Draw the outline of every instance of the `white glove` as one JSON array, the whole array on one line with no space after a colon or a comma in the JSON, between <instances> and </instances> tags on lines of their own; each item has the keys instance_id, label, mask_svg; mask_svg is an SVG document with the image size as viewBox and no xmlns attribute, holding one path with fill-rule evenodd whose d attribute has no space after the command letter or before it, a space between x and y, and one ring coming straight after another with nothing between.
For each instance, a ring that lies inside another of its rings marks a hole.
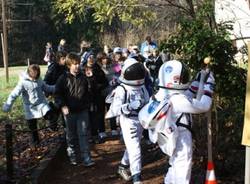
<instances>
[{"instance_id":1,"label":"white glove","mask_svg":"<svg viewBox=\"0 0 250 184\"><path fill-rule=\"evenodd\" d=\"M136 100L131 102L128 104L128 109L131 110L138 110L139 109L141 105L141 101L140 100Z\"/></svg>"},{"instance_id":2,"label":"white glove","mask_svg":"<svg viewBox=\"0 0 250 184\"><path fill-rule=\"evenodd\" d=\"M206 82L204 86L204 94L210 96L213 94L215 86L215 79L212 72L210 72Z\"/></svg>"},{"instance_id":3,"label":"white glove","mask_svg":"<svg viewBox=\"0 0 250 184\"><path fill-rule=\"evenodd\" d=\"M4 103L2 107L3 112L9 112L11 108L11 105L10 105L6 103Z\"/></svg>"},{"instance_id":4,"label":"white glove","mask_svg":"<svg viewBox=\"0 0 250 184\"><path fill-rule=\"evenodd\" d=\"M194 80L189 87L189 89L192 93L196 94L198 90L199 86L199 81L195 80Z\"/></svg>"},{"instance_id":5,"label":"white glove","mask_svg":"<svg viewBox=\"0 0 250 184\"><path fill-rule=\"evenodd\" d=\"M210 72L208 77L206 83L211 83L209 84L215 85L215 79L213 73L214 72Z\"/></svg>"},{"instance_id":6,"label":"white glove","mask_svg":"<svg viewBox=\"0 0 250 184\"><path fill-rule=\"evenodd\" d=\"M206 70L203 69L197 73L195 79L193 80L200 82L201 78L201 76L205 77L209 72L210 71ZM204 77L203 79L205 79ZM205 81L204 80L204 82L205 82Z\"/></svg>"}]
</instances>

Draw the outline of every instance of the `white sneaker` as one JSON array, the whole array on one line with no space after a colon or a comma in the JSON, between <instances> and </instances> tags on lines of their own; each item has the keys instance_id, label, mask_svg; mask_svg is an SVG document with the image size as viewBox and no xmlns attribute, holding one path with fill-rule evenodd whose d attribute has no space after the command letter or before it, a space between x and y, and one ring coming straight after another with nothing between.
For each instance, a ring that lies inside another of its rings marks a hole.
<instances>
[{"instance_id":1,"label":"white sneaker","mask_svg":"<svg viewBox=\"0 0 250 184\"><path fill-rule=\"evenodd\" d=\"M121 165L119 165L117 173L126 181L130 181L132 179L129 171L129 168L127 168Z\"/></svg>"},{"instance_id":2,"label":"white sneaker","mask_svg":"<svg viewBox=\"0 0 250 184\"><path fill-rule=\"evenodd\" d=\"M118 136L119 134L120 133L116 130L112 130L111 133L112 136Z\"/></svg>"},{"instance_id":3,"label":"white sneaker","mask_svg":"<svg viewBox=\"0 0 250 184\"><path fill-rule=\"evenodd\" d=\"M100 132L99 134L99 138L102 139L108 138L107 137L107 136L106 132Z\"/></svg>"},{"instance_id":4,"label":"white sneaker","mask_svg":"<svg viewBox=\"0 0 250 184\"><path fill-rule=\"evenodd\" d=\"M71 159L70 157L70 164L76 166L77 164L77 163L76 159L72 157Z\"/></svg>"}]
</instances>

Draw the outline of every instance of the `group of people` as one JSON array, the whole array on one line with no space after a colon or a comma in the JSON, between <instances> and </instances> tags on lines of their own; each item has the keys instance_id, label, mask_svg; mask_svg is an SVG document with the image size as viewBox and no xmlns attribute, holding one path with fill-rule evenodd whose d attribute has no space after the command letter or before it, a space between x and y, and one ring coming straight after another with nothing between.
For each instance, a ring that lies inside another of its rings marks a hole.
<instances>
[{"instance_id":1,"label":"group of people","mask_svg":"<svg viewBox=\"0 0 250 184\"><path fill-rule=\"evenodd\" d=\"M126 147L124 154L118 167L118 174L127 181L131 180L135 184L142 184L141 169L141 156L140 141L142 137L159 144L163 151L169 147L169 138L173 128L171 122L175 124L178 118L178 138L176 135L175 145L169 161L170 166L165 178L165 184L188 184L190 180L192 155L191 120L190 113L200 113L208 110L211 106L214 81L212 73L207 73L204 89L204 94L200 100L195 98L200 78L201 72L197 75L196 79L189 85L189 73L185 64L176 60L167 61L169 57L163 60L155 43L149 35L141 46L129 45L128 48L115 47L111 49L106 45L100 53L94 53L89 42L83 40L80 44L80 52L69 52L65 47L66 39L61 40L56 53L53 52L51 43L47 44L44 61L48 63L48 69L42 81L40 77L40 70L39 65L35 64L30 65L4 104L3 111L9 112L17 96L22 95L25 115L28 125L32 132L32 144L39 144L39 138L37 130L37 119L43 117L50 122L51 127L56 130L58 114L62 114L66 130L67 152L71 165L77 165L77 143L80 147L81 157L84 166L88 167L95 164L90 155L89 142L100 143L104 141L107 136L105 125L105 118L110 122L111 136L116 136L121 133ZM53 95L53 103L49 103L47 97ZM151 108L156 105L161 106L166 108ZM147 116L154 112L155 116ZM160 125L156 122L165 122ZM145 112L147 117L153 117L145 119ZM169 120L167 116L174 118ZM117 130L119 125L121 132Z\"/></svg>"}]
</instances>

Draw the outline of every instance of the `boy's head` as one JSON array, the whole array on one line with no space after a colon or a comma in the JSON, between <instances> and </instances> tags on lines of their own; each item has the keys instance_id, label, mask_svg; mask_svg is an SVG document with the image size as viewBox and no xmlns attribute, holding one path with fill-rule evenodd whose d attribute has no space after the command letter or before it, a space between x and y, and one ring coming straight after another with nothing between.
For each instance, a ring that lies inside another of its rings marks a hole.
<instances>
[{"instance_id":1,"label":"boy's head","mask_svg":"<svg viewBox=\"0 0 250 184\"><path fill-rule=\"evenodd\" d=\"M147 36L145 39L148 45L149 44L150 44L152 40L151 37L152 36Z\"/></svg>"},{"instance_id":2,"label":"boy's head","mask_svg":"<svg viewBox=\"0 0 250 184\"><path fill-rule=\"evenodd\" d=\"M96 57L97 64L98 63L101 65L105 65L110 64L110 62L109 58L106 53L102 52L99 52Z\"/></svg>"},{"instance_id":3,"label":"boy's head","mask_svg":"<svg viewBox=\"0 0 250 184\"><path fill-rule=\"evenodd\" d=\"M27 72L29 77L33 80L37 80L40 76L40 69L39 65L35 64L31 64L28 68Z\"/></svg>"},{"instance_id":4,"label":"boy's head","mask_svg":"<svg viewBox=\"0 0 250 184\"><path fill-rule=\"evenodd\" d=\"M91 43L85 40L82 40L80 44L80 48L85 49L87 49L91 47Z\"/></svg>"},{"instance_id":5,"label":"boy's head","mask_svg":"<svg viewBox=\"0 0 250 184\"><path fill-rule=\"evenodd\" d=\"M60 65L65 65L66 61L66 59L67 53L64 51L58 51L56 54L56 62Z\"/></svg>"},{"instance_id":6,"label":"boy's head","mask_svg":"<svg viewBox=\"0 0 250 184\"><path fill-rule=\"evenodd\" d=\"M80 65L80 58L76 53L70 52L71 53L67 54L66 59L66 65L69 69L70 73L75 74L79 73Z\"/></svg>"},{"instance_id":7,"label":"boy's head","mask_svg":"<svg viewBox=\"0 0 250 184\"><path fill-rule=\"evenodd\" d=\"M74 64L80 64L80 57L75 53L71 52L67 54L66 57L66 64L69 69L71 65Z\"/></svg>"},{"instance_id":8,"label":"boy's head","mask_svg":"<svg viewBox=\"0 0 250 184\"><path fill-rule=\"evenodd\" d=\"M159 55L159 51L156 47L155 49L153 49L152 53L154 57L157 57Z\"/></svg>"}]
</instances>

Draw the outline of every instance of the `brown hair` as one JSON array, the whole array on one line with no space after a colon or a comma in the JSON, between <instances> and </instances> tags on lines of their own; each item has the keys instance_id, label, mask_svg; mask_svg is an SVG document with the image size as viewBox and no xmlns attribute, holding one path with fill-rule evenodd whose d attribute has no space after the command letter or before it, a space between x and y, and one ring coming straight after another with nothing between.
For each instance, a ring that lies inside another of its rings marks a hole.
<instances>
[{"instance_id":1,"label":"brown hair","mask_svg":"<svg viewBox=\"0 0 250 184\"><path fill-rule=\"evenodd\" d=\"M103 52L99 52L96 57L96 60L99 65L102 65L102 59L107 59L107 61L108 59L107 64L109 64L111 63L110 59L107 55L107 54Z\"/></svg>"},{"instance_id":2,"label":"brown hair","mask_svg":"<svg viewBox=\"0 0 250 184\"><path fill-rule=\"evenodd\" d=\"M38 79L40 76L40 68L38 64L32 64L28 67L27 72L30 78L31 77L33 79Z\"/></svg>"},{"instance_id":3,"label":"brown hair","mask_svg":"<svg viewBox=\"0 0 250 184\"><path fill-rule=\"evenodd\" d=\"M149 42L151 42L151 36L146 36L145 40Z\"/></svg>"},{"instance_id":4,"label":"brown hair","mask_svg":"<svg viewBox=\"0 0 250 184\"><path fill-rule=\"evenodd\" d=\"M58 51L56 54L56 62L59 63L59 62L62 57L66 57L67 56L67 52L63 51Z\"/></svg>"},{"instance_id":5,"label":"brown hair","mask_svg":"<svg viewBox=\"0 0 250 184\"><path fill-rule=\"evenodd\" d=\"M71 52L67 54L66 59L66 64L68 68L73 64L80 64L80 57L75 53Z\"/></svg>"}]
</instances>

